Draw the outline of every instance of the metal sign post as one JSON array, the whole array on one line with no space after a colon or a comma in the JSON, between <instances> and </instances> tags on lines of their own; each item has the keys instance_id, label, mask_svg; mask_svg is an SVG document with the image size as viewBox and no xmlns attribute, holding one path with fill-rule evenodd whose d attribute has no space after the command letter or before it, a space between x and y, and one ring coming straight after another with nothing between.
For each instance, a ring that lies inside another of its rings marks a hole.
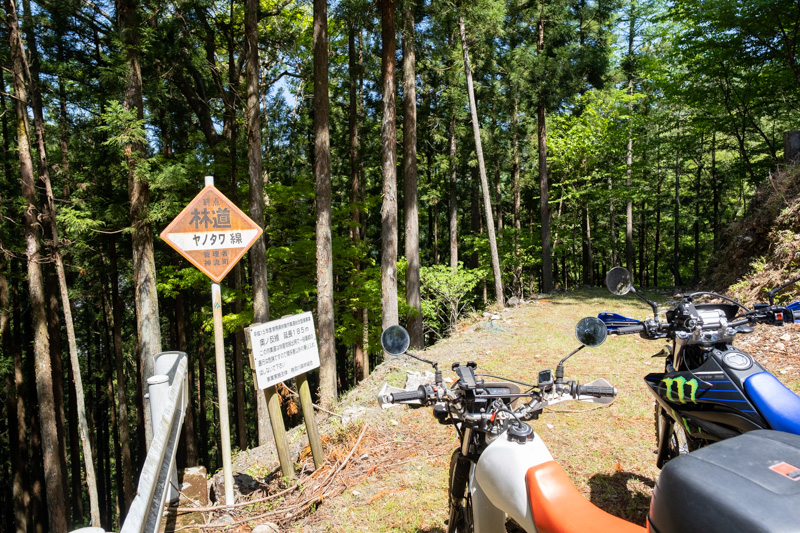
<instances>
[{"instance_id":1,"label":"metal sign post","mask_svg":"<svg viewBox=\"0 0 800 533\"><path fill-rule=\"evenodd\" d=\"M230 434L223 334L221 289L219 283L261 235L262 229L215 188L213 176L206 176L204 188L161 234L161 238L215 282L211 284L213 318L220 426L226 505L234 504L233 479L231 461Z\"/></svg>"}]
</instances>

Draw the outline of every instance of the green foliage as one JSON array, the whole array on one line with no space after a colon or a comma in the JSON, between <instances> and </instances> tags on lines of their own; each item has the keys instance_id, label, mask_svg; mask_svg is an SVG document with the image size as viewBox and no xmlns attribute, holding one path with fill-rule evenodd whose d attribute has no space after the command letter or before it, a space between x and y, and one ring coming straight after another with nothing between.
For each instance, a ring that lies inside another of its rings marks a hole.
<instances>
[{"instance_id":1,"label":"green foliage","mask_svg":"<svg viewBox=\"0 0 800 533\"><path fill-rule=\"evenodd\" d=\"M426 327L432 332L439 336L451 334L458 321L472 301L470 293L485 276L484 272L478 269L467 269L460 263L454 272L449 266L437 265L420 268L423 320Z\"/></svg>"}]
</instances>

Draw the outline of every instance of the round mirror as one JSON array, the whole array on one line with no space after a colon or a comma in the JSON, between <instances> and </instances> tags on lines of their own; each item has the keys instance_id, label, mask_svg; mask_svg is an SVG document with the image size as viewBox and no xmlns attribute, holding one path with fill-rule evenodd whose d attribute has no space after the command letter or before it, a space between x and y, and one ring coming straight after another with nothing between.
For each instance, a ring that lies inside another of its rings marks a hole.
<instances>
[{"instance_id":1,"label":"round mirror","mask_svg":"<svg viewBox=\"0 0 800 533\"><path fill-rule=\"evenodd\" d=\"M381 337L381 344L385 352L391 355L397 355L405 353L409 346L410 342L410 337L406 329L398 325L393 325L383 331Z\"/></svg>"},{"instance_id":2,"label":"round mirror","mask_svg":"<svg viewBox=\"0 0 800 533\"><path fill-rule=\"evenodd\" d=\"M601 345L606 339L607 335L607 328L605 323L597 317L587 317L580 320L576 327L576 336L581 343L586 346L593 347Z\"/></svg>"},{"instance_id":3,"label":"round mirror","mask_svg":"<svg viewBox=\"0 0 800 533\"><path fill-rule=\"evenodd\" d=\"M623 267L618 267L611 268L606 277L606 286L614 295L626 295L632 288L632 277L630 272Z\"/></svg>"}]
</instances>

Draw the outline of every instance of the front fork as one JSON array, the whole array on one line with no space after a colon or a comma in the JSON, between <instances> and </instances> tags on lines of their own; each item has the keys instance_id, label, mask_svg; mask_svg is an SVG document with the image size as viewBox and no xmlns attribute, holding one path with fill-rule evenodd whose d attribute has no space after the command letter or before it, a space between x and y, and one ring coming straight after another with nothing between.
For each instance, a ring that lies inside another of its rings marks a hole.
<instances>
[{"instance_id":1,"label":"front fork","mask_svg":"<svg viewBox=\"0 0 800 533\"><path fill-rule=\"evenodd\" d=\"M463 515L468 509L464 504L464 500L467 494L467 488L471 466L471 462L462 454L460 449L455 449L451 457L450 466L449 489L448 493L449 503L448 533L461 532L467 522L467 518Z\"/></svg>"},{"instance_id":2,"label":"front fork","mask_svg":"<svg viewBox=\"0 0 800 533\"><path fill-rule=\"evenodd\" d=\"M670 459L669 454L669 448L671 440L671 434L675 423L671 417L664 412L663 408L659 408L658 414L659 420L658 446L656 463L659 470Z\"/></svg>"}]
</instances>

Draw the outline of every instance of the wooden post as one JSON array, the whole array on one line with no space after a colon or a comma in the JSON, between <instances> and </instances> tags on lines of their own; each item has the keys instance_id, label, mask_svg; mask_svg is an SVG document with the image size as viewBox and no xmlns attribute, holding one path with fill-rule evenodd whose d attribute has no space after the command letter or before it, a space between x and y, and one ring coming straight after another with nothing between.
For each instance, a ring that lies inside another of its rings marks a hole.
<instances>
[{"instance_id":1,"label":"wooden post","mask_svg":"<svg viewBox=\"0 0 800 533\"><path fill-rule=\"evenodd\" d=\"M295 479L293 464L290 458L288 442L282 414L280 407L280 400L278 396L276 386L265 388L264 393L276 447L277 453L283 476L290 479ZM255 388L258 384L249 329L245 328L245 338Z\"/></svg>"},{"instance_id":2,"label":"wooden post","mask_svg":"<svg viewBox=\"0 0 800 533\"><path fill-rule=\"evenodd\" d=\"M295 377L298 387L300 402L308 436L310 446L315 466L315 468L319 468L325 461L324 453L322 449L321 441L315 416L307 378L305 372Z\"/></svg>"}]
</instances>

